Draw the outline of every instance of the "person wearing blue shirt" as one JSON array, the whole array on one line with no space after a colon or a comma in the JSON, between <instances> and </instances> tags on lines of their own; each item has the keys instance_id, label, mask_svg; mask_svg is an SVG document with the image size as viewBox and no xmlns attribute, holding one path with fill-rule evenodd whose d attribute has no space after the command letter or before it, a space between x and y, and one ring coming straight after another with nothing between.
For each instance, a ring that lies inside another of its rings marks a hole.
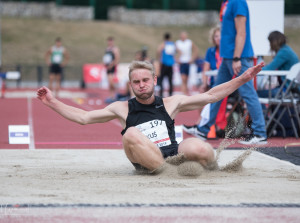
<instances>
[{"instance_id":1,"label":"person wearing blue shirt","mask_svg":"<svg viewBox=\"0 0 300 223\"><path fill-rule=\"evenodd\" d=\"M270 45L271 50L275 55L272 61L262 69L265 70L290 70L292 66L299 62L299 59L297 55L289 45L287 45L287 40L286 36L282 33L278 31L273 31L269 34L268 38ZM285 77L281 76L277 77L274 77L276 82L276 78L278 79L277 84L279 81L279 86L270 86L274 88L269 90L269 82L264 80L269 78L266 76L258 76L257 78L258 88L257 93L259 97L264 98L269 98L269 92L271 92L271 97L275 97L280 88L281 83L284 81ZM286 132L286 136L294 136L294 133L292 125L289 114L286 111L281 118L280 121L284 127ZM276 132L276 136L284 136L280 128L279 127ZM262 109L266 109L265 105L262 105Z\"/></svg>"},{"instance_id":2,"label":"person wearing blue shirt","mask_svg":"<svg viewBox=\"0 0 300 223\"><path fill-rule=\"evenodd\" d=\"M271 49L275 54L275 56L271 62L262 69L265 70L288 70L295 64L299 62L299 59L297 55L292 49L291 47L287 45L287 40L286 36L282 33L278 31L274 31L269 34L268 39L270 43L270 47Z\"/></svg>"},{"instance_id":3,"label":"person wearing blue shirt","mask_svg":"<svg viewBox=\"0 0 300 223\"><path fill-rule=\"evenodd\" d=\"M169 95L170 97L173 93L173 66L175 62L175 56L176 52L177 52L175 43L171 40L171 34L169 33L165 33L164 38L164 42L159 45L157 52L158 58L160 62L160 75L158 79L158 86L160 86L160 93L159 91L160 96L163 96L163 84L162 84L164 77L168 77L169 87Z\"/></svg>"},{"instance_id":4,"label":"person wearing blue shirt","mask_svg":"<svg viewBox=\"0 0 300 223\"><path fill-rule=\"evenodd\" d=\"M210 34L210 40L213 44L214 46L207 49L205 58L205 62L203 67L202 76L202 84L200 88L200 93L204 92L208 90L208 87L212 88L213 87L215 82L215 78L214 76L210 77L210 79L208 82L208 78L205 74L206 71L218 69L222 61L222 59L220 55L220 27L218 26L211 29Z\"/></svg>"},{"instance_id":5,"label":"person wearing blue shirt","mask_svg":"<svg viewBox=\"0 0 300 223\"><path fill-rule=\"evenodd\" d=\"M247 69L253 65L253 58L254 54L250 39L250 35L249 12L246 0L229 0L223 2L220 15L222 22L221 27L221 31L220 54L223 59L218 72L216 83L218 85L230 80L235 76L239 76ZM240 95L245 102L251 118L253 133L244 139L240 140L239 143L248 145L263 144L267 143L265 124L263 113L257 94L252 81L241 86L238 90ZM216 118L221 102L221 101L211 104L209 121L203 126L198 125L193 135L204 140L207 140L207 135L212 125L215 124Z\"/></svg>"}]
</instances>

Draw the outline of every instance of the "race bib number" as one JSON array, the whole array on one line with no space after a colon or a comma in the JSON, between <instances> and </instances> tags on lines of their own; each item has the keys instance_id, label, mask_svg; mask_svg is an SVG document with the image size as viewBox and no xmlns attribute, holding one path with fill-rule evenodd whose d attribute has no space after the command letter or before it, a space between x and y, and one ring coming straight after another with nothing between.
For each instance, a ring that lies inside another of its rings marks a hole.
<instances>
[{"instance_id":1,"label":"race bib number","mask_svg":"<svg viewBox=\"0 0 300 223\"><path fill-rule=\"evenodd\" d=\"M176 50L175 46L173 45L168 44L168 45L165 46L165 53L168 55L174 55Z\"/></svg>"},{"instance_id":2,"label":"race bib number","mask_svg":"<svg viewBox=\"0 0 300 223\"><path fill-rule=\"evenodd\" d=\"M137 125L136 128L137 128L154 143L159 147L161 147L166 146L171 144L171 142L170 138L168 134L168 130L166 124L166 122L161 120L153 120L148 122L147 122Z\"/></svg>"},{"instance_id":3,"label":"race bib number","mask_svg":"<svg viewBox=\"0 0 300 223\"><path fill-rule=\"evenodd\" d=\"M57 54L53 55L53 63L57 63L58 64L62 62L62 55L60 54Z\"/></svg>"},{"instance_id":4,"label":"race bib number","mask_svg":"<svg viewBox=\"0 0 300 223\"><path fill-rule=\"evenodd\" d=\"M103 57L103 63L106 64L110 64L111 63L113 59L111 54L105 54Z\"/></svg>"}]
</instances>

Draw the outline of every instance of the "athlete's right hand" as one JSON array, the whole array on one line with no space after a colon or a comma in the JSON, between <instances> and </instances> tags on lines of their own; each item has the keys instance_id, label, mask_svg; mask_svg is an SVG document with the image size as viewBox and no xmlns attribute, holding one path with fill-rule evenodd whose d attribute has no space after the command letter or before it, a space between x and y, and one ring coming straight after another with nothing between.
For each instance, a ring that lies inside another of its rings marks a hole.
<instances>
[{"instance_id":1,"label":"athlete's right hand","mask_svg":"<svg viewBox=\"0 0 300 223\"><path fill-rule=\"evenodd\" d=\"M44 86L42 87L41 88L37 90L37 98L43 102L45 104L49 104L50 101L54 98L51 91L46 87Z\"/></svg>"}]
</instances>

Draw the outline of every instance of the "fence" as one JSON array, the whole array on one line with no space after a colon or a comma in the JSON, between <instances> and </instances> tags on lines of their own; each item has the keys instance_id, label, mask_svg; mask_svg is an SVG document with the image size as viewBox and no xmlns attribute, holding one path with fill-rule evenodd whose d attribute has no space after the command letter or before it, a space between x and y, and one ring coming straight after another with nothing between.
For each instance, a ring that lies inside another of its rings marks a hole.
<instances>
[{"instance_id":1,"label":"fence","mask_svg":"<svg viewBox=\"0 0 300 223\"><path fill-rule=\"evenodd\" d=\"M18 71L22 74L20 79L11 81L7 80L6 85L7 88L37 88L44 85L48 86L49 67L44 65L36 64L19 64L15 65L8 65L2 66L1 72L14 71ZM83 66L65 66L62 77L62 87L72 88L98 87L107 89L108 83L106 73L102 76L100 81L96 83L84 83L83 78ZM118 87L124 88L128 80L128 63L120 63L118 66L117 79L118 77ZM188 85L191 87L199 84L199 76L198 69L196 64L192 64L190 70ZM174 72L173 77L173 82L174 86L181 86L181 79L178 64L175 64L173 68ZM168 88L168 83L166 79L165 79L163 84Z\"/></svg>"},{"instance_id":2,"label":"fence","mask_svg":"<svg viewBox=\"0 0 300 223\"><path fill-rule=\"evenodd\" d=\"M21 78L15 81L6 81L6 87L11 88L18 88L35 87L39 87L43 85L47 85L49 72L49 67L45 65L35 64L17 64L15 65L3 65L1 68L1 72L14 71L19 71L21 74ZM62 80L62 87L83 87L82 66L66 66L63 71Z\"/></svg>"}]
</instances>

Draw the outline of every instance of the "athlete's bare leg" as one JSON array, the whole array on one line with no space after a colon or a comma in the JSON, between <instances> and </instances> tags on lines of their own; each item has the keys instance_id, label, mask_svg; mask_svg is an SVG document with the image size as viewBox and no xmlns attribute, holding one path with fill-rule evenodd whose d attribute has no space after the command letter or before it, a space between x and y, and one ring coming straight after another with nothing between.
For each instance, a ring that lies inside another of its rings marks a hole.
<instances>
[{"instance_id":1,"label":"athlete's bare leg","mask_svg":"<svg viewBox=\"0 0 300 223\"><path fill-rule=\"evenodd\" d=\"M215 164L215 157L213 149L213 147L209 144L197 138L189 138L184 140L179 144L178 153L183 153L186 159L192 161L196 161L200 163L204 168L211 169L213 164L214 166Z\"/></svg>"},{"instance_id":2,"label":"athlete's bare leg","mask_svg":"<svg viewBox=\"0 0 300 223\"><path fill-rule=\"evenodd\" d=\"M52 92L53 90L53 84L55 80L55 74L53 73L52 72L49 76L49 88Z\"/></svg>"},{"instance_id":3,"label":"athlete's bare leg","mask_svg":"<svg viewBox=\"0 0 300 223\"><path fill-rule=\"evenodd\" d=\"M123 137L123 139L122 139L126 155L131 162L133 163L137 163L150 170L151 171L155 170L162 166L164 163L164 159L160 150L157 146L153 143L135 127L129 127Z\"/></svg>"},{"instance_id":4,"label":"athlete's bare leg","mask_svg":"<svg viewBox=\"0 0 300 223\"><path fill-rule=\"evenodd\" d=\"M109 91L109 93L110 96L109 97L113 99L114 97L115 99L116 87L115 89L114 79L114 75L112 74L108 74Z\"/></svg>"},{"instance_id":5,"label":"athlete's bare leg","mask_svg":"<svg viewBox=\"0 0 300 223\"><path fill-rule=\"evenodd\" d=\"M182 74L181 77L182 80L181 89L183 93L183 94L188 95L189 94L188 91L187 83L188 81L188 76L184 74Z\"/></svg>"},{"instance_id":6,"label":"athlete's bare leg","mask_svg":"<svg viewBox=\"0 0 300 223\"><path fill-rule=\"evenodd\" d=\"M55 74L55 78L56 86L55 87L57 97L59 92L59 91L61 87L61 74L57 74L56 76Z\"/></svg>"}]
</instances>

